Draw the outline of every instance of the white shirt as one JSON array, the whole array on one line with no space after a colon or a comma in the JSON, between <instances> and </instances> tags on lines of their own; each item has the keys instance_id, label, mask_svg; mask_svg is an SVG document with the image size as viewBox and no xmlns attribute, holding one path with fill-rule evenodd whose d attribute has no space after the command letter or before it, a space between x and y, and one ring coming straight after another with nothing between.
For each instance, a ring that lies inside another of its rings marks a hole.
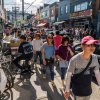
<instances>
[{"instance_id":1,"label":"white shirt","mask_svg":"<svg viewBox=\"0 0 100 100\"><path fill-rule=\"evenodd\" d=\"M33 50L38 51L42 50L41 49L41 45L42 47L43 43L41 39L37 40L35 38L32 42L33 48Z\"/></svg>"}]
</instances>

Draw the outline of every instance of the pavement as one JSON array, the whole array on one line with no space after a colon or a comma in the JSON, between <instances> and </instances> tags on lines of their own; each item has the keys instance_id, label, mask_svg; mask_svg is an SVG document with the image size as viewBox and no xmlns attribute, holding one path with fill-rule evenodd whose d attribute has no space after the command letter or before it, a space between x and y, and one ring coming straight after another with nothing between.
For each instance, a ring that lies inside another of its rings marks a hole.
<instances>
[{"instance_id":1,"label":"pavement","mask_svg":"<svg viewBox=\"0 0 100 100\"><path fill-rule=\"evenodd\" d=\"M56 87L53 87L50 82L50 74L48 69L47 72L47 78L45 79L42 78L42 75L40 69L39 71L40 66L38 64L35 70L35 72L31 77L31 78L26 80L24 79L25 80L20 79L20 77L21 76L17 75L15 80L15 84L11 91L11 95L9 99L3 99L6 100L65 100L64 95L63 97L63 92L61 86L61 81L58 68L55 68L55 81ZM94 83L92 83L93 92L91 96L90 100L100 100L100 88ZM74 100L72 96L69 96L71 97L67 100Z\"/></svg>"}]
</instances>

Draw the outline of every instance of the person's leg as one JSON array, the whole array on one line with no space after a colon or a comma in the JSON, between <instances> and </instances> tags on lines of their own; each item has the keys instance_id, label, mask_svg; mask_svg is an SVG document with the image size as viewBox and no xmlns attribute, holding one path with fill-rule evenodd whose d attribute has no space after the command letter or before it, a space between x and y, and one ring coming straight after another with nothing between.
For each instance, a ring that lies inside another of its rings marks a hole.
<instances>
[{"instance_id":1,"label":"person's leg","mask_svg":"<svg viewBox=\"0 0 100 100\"><path fill-rule=\"evenodd\" d=\"M65 76L67 69L68 68L61 68L61 75L62 85L64 88L64 82Z\"/></svg>"},{"instance_id":2,"label":"person's leg","mask_svg":"<svg viewBox=\"0 0 100 100\"><path fill-rule=\"evenodd\" d=\"M50 72L50 76L52 81L54 81L54 64L50 64L49 66Z\"/></svg>"},{"instance_id":3,"label":"person's leg","mask_svg":"<svg viewBox=\"0 0 100 100\"><path fill-rule=\"evenodd\" d=\"M34 63L38 62L37 61L38 56L38 52L36 50L36 54L34 56Z\"/></svg>"},{"instance_id":4,"label":"person's leg","mask_svg":"<svg viewBox=\"0 0 100 100\"><path fill-rule=\"evenodd\" d=\"M19 61L24 58L21 56L17 57L14 61L13 59L13 62L16 66L17 67L21 69L22 69L22 66L20 66Z\"/></svg>"},{"instance_id":5,"label":"person's leg","mask_svg":"<svg viewBox=\"0 0 100 100\"><path fill-rule=\"evenodd\" d=\"M54 79L54 64L49 64L50 73L51 81L52 86L55 86Z\"/></svg>"},{"instance_id":6,"label":"person's leg","mask_svg":"<svg viewBox=\"0 0 100 100\"><path fill-rule=\"evenodd\" d=\"M41 66L43 62L42 59L42 55L41 51L39 51L39 56L40 64Z\"/></svg>"},{"instance_id":7,"label":"person's leg","mask_svg":"<svg viewBox=\"0 0 100 100\"><path fill-rule=\"evenodd\" d=\"M43 79L47 78L46 77L46 68L47 66L46 65L42 65L42 69Z\"/></svg>"}]
</instances>

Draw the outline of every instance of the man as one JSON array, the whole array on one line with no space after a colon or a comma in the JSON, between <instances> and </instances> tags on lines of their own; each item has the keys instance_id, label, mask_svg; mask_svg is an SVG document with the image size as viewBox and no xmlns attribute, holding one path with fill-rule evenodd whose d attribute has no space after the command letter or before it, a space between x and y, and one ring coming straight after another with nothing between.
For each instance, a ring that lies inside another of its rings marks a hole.
<instances>
[{"instance_id":1,"label":"man","mask_svg":"<svg viewBox=\"0 0 100 100\"><path fill-rule=\"evenodd\" d=\"M13 62L18 68L22 69L22 67L19 63L20 60L26 60L28 62L33 56L33 47L30 43L26 41L26 35L21 35L20 37L21 43L18 49L18 53L21 53L21 55L16 58Z\"/></svg>"},{"instance_id":2,"label":"man","mask_svg":"<svg viewBox=\"0 0 100 100\"><path fill-rule=\"evenodd\" d=\"M56 30L56 35L53 37L55 46L56 46L56 51L61 44L62 38L62 37L59 33L61 32L57 31Z\"/></svg>"},{"instance_id":3,"label":"man","mask_svg":"<svg viewBox=\"0 0 100 100\"><path fill-rule=\"evenodd\" d=\"M70 83L72 82L72 90L73 94L74 94L75 100L89 100L90 98L90 96L92 92L91 86L92 76L92 72L94 71L99 87L100 85L100 69L99 71L100 66L97 59L97 56L94 54L93 53L95 50L95 44L99 41L95 40L94 39L94 38L90 36L87 36L83 38L81 42L83 51L82 52L78 54L73 57L72 58L70 61L68 68L67 74L66 77L66 86L64 95L66 99L67 98L70 96ZM80 73L82 73L82 72L86 67L89 64L90 60L91 58L91 62L88 68L82 75L83 79L80 79L76 81L76 83L73 82L72 81L71 78ZM78 81L81 80L80 82Z\"/></svg>"}]
</instances>

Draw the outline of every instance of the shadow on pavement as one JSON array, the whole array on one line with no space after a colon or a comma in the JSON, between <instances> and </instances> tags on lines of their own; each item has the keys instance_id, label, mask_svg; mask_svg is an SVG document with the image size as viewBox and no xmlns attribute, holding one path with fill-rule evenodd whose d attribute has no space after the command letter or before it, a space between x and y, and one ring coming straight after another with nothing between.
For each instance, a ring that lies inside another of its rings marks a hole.
<instances>
[{"instance_id":1,"label":"shadow on pavement","mask_svg":"<svg viewBox=\"0 0 100 100\"><path fill-rule=\"evenodd\" d=\"M41 88L42 90L47 92L47 97L48 99L46 100L65 100L65 99L62 93L60 93L56 85L56 87L53 87L50 83L49 85L50 81L50 76L49 78L50 74L49 76L47 72L47 76L48 75L46 79L43 79L41 74L37 68L36 70L36 79L35 84L41 86Z\"/></svg>"},{"instance_id":2,"label":"shadow on pavement","mask_svg":"<svg viewBox=\"0 0 100 100\"><path fill-rule=\"evenodd\" d=\"M32 85L30 81L30 78L25 79L27 78L22 78L24 79L19 79L18 82L15 83L14 88L14 89L20 93L19 97L15 100L36 100L37 96L36 95L36 91L34 87ZM17 95L17 94L16 93L16 95Z\"/></svg>"}]
</instances>

